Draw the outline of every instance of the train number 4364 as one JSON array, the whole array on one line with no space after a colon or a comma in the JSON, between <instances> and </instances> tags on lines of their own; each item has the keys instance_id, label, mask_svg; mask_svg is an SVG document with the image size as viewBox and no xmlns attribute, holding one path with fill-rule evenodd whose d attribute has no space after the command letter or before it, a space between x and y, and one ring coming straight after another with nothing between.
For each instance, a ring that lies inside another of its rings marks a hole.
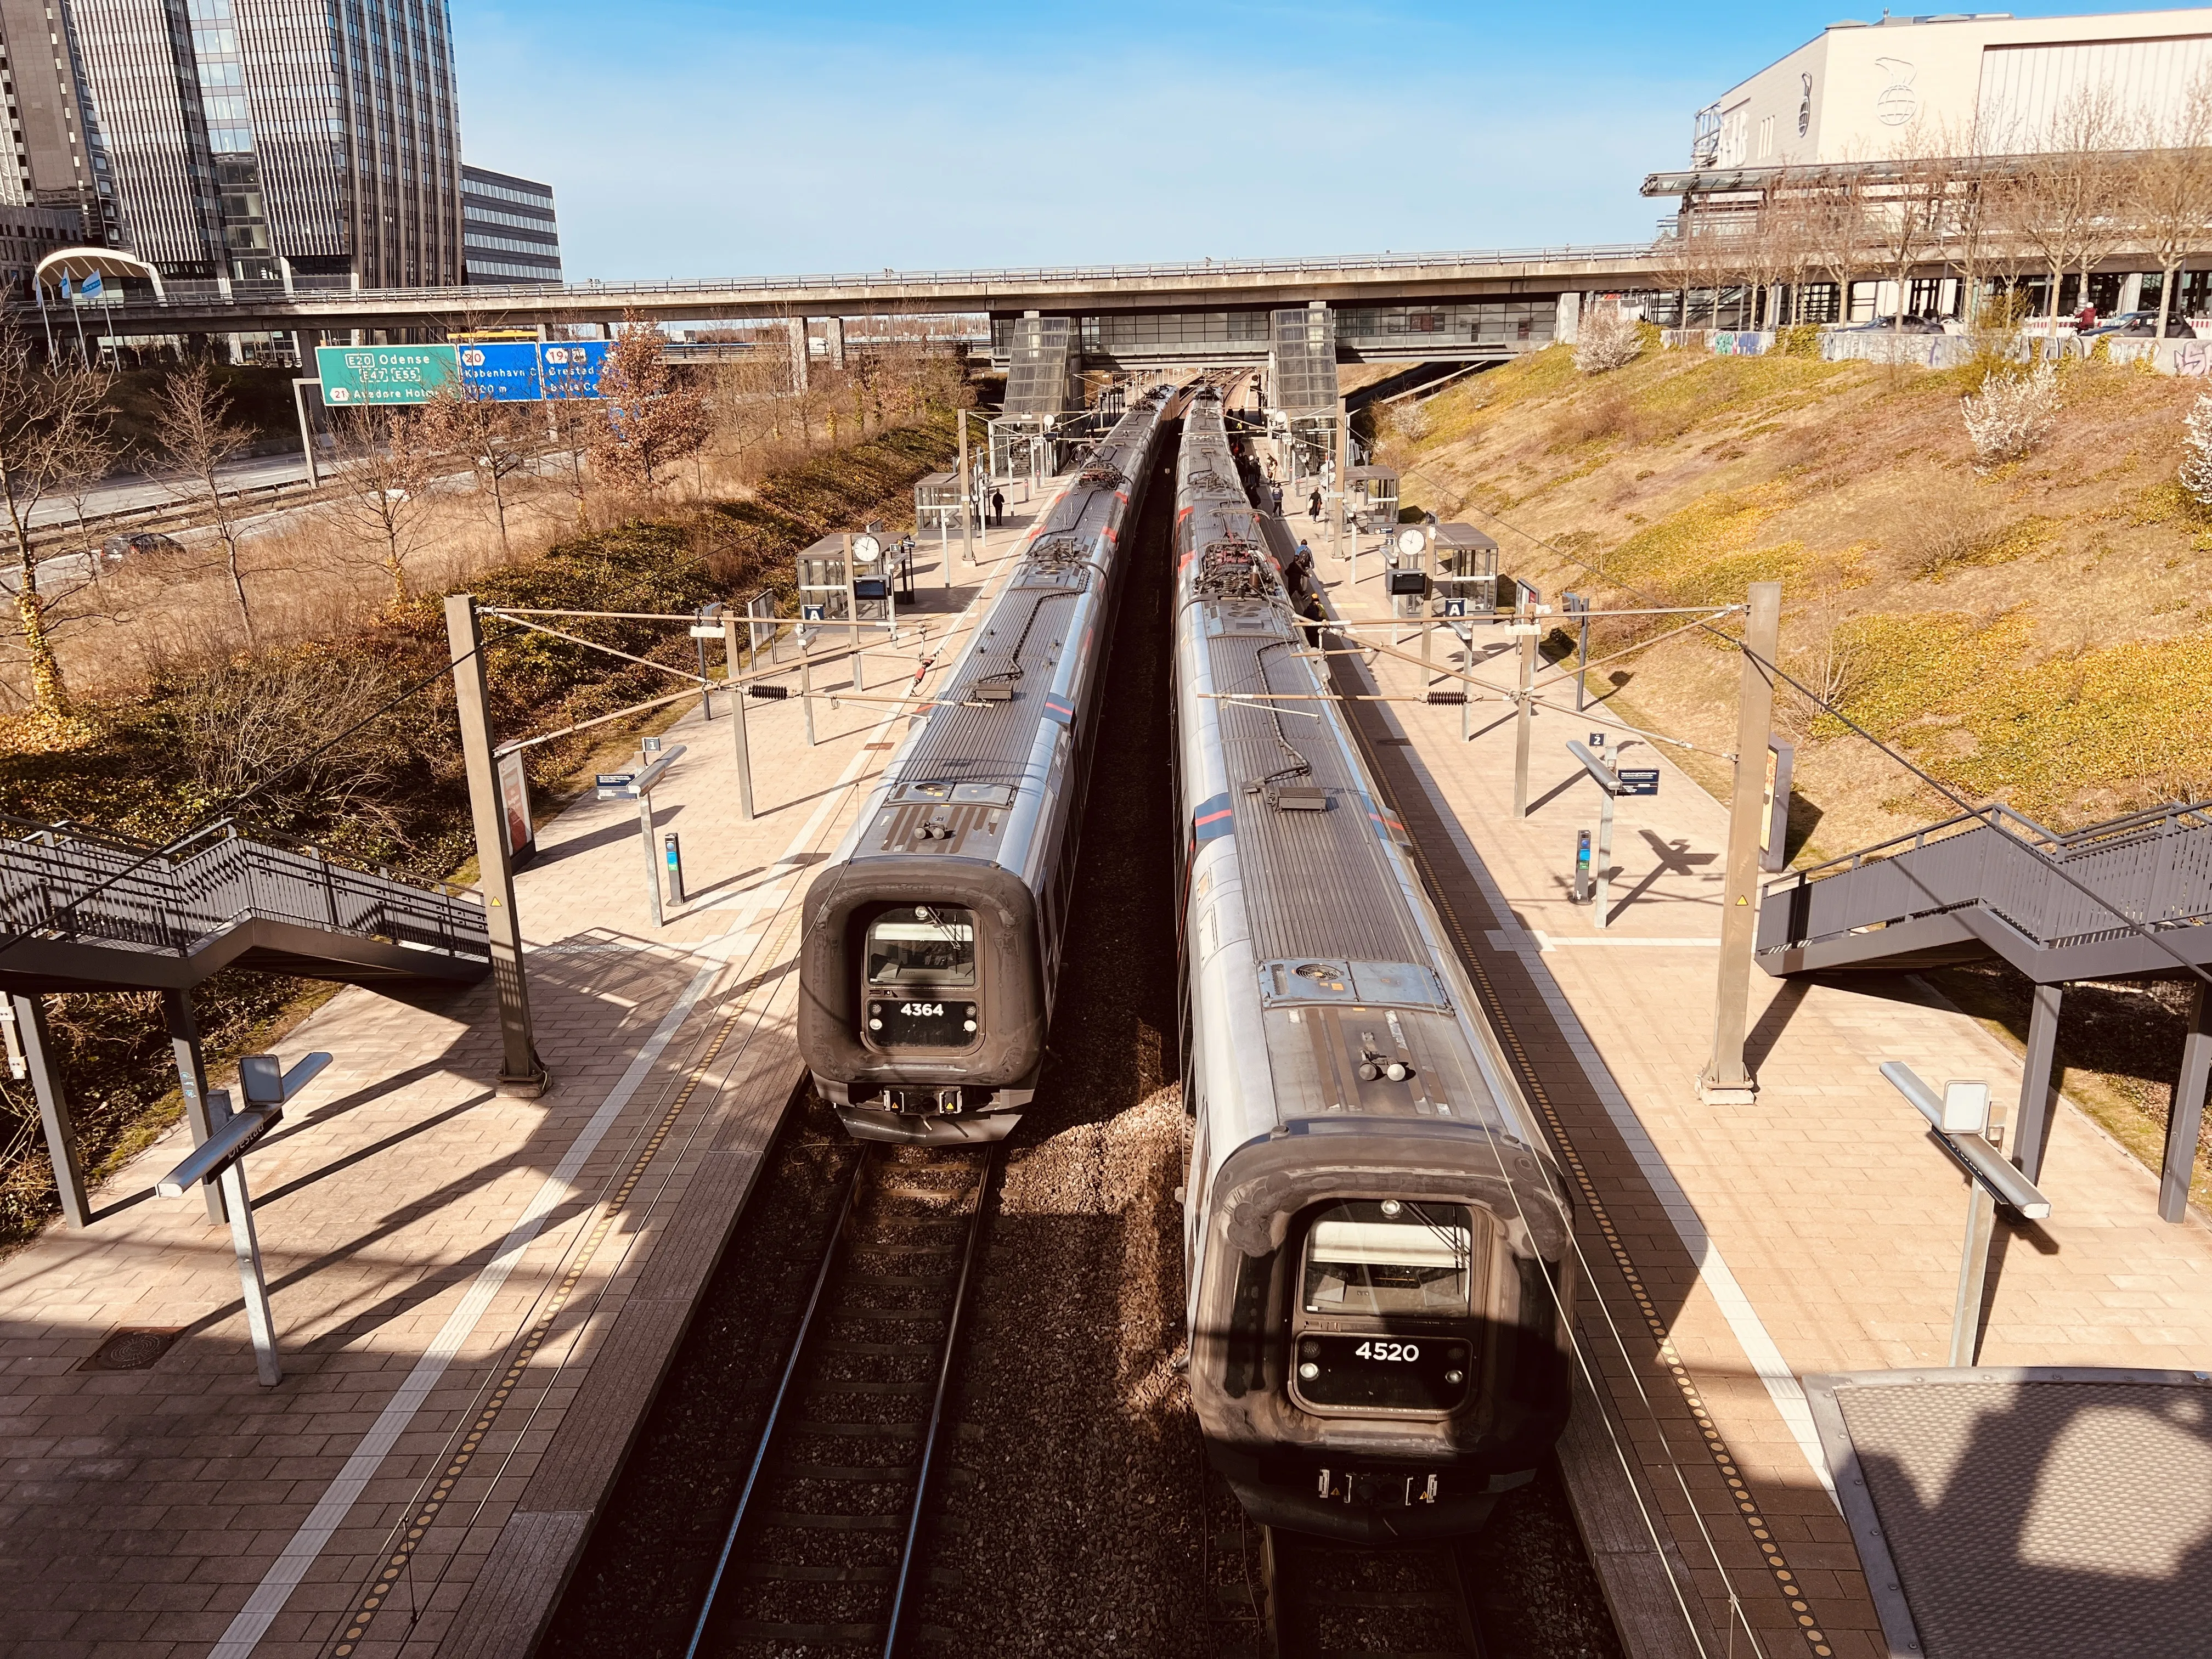
<instances>
[{"instance_id":1,"label":"train number 4364","mask_svg":"<svg viewBox=\"0 0 2212 1659\"><path fill-rule=\"evenodd\" d=\"M906 1003L901 1006L900 1012L902 1016L910 1018L942 1018L945 1012L945 1006L940 1004Z\"/></svg>"},{"instance_id":2,"label":"train number 4364","mask_svg":"<svg viewBox=\"0 0 2212 1659\"><path fill-rule=\"evenodd\" d=\"M1419 1343L1374 1340L1363 1340L1352 1351L1357 1357L1371 1360L1407 1362L1418 1361L1419 1354Z\"/></svg>"}]
</instances>

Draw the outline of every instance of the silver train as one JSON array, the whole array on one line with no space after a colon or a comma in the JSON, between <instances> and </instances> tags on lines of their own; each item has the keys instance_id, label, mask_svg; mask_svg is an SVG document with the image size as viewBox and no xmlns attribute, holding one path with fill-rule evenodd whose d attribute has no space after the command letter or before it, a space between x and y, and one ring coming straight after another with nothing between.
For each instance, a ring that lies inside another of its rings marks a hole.
<instances>
[{"instance_id":1,"label":"silver train","mask_svg":"<svg viewBox=\"0 0 2212 1659\"><path fill-rule=\"evenodd\" d=\"M938 697L923 709L848 836L809 885L799 971L799 1045L816 1085L855 1137L942 1145L1003 1139L1032 1097L1044 1056L1115 612L1133 556L1121 544L1133 531L1160 445L1164 392L1134 403L1031 531L1018 567L974 630Z\"/></svg>"},{"instance_id":2,"label":"silver train","mask_svg":"<svg viewBox=\"0 0 2212 1659\"><path fill-rule=\"evenodd\" d=\"M1566 1313L1573 1296L1567 1190L1408 857L1407 834L1376 787L1297 613L1319 597L1279 521L1256 513L1238 479L1217 397L1200 392L1187 416L1179 458L1176 525L1175 682L1186 1020L1185 1099L1197 1122L1184 1200L1190 1383L1208 1455L1255 1519L1303 1532L1357 1539L1443 1535L1479 1527L1501 1492L1527 1482L1564 1427L1569 1407Z\"/></svg>"}]
</instances>

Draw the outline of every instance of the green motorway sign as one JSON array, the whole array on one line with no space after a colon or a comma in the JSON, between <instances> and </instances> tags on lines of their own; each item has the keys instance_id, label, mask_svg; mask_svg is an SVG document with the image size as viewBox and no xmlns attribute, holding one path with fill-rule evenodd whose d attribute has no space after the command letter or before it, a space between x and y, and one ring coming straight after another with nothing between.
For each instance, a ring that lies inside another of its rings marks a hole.
<instances>
[{"instance_id":1,"label":"green motorway sign","mask_svg":"<svg viewBox=\"0 0 2212 1659\"><path fill-rule=\"evenodd\" d=\"M410 404L426 402L440 386L454 380L459 373L457 347L446 344L349 347L319 347L316 354L324 399L327 405L349 407L374 404Z\"/></svg>"}]
</instances>

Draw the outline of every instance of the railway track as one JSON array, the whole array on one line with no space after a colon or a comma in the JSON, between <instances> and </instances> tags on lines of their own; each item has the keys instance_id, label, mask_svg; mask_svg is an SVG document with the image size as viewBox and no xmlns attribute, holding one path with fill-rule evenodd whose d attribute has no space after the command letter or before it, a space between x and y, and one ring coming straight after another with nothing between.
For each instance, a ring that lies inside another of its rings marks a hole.
<instances>
[{"instance_id":1,"label":"railway track","mask_svg":"<svg viewBox=\"0 0 2212 1659\"><path fill-rule=\"evenodd\" d=\"M1450 1541L1372 1547L1318 1540L1268 1528L1262 1544L1262 1577L1273 1646L1269 1659L1491 1659L1467 1590L1455 1548Z\"/></svg>"},{"instance_id":2,"label":"railway track","mask_svg":"<svg viewBox=\"0 0 2212 1659\"><path fill-rule=\"evenodd\" d=\"M953 1152L876 1145L864 1147L728 1525L686 1650L688 1656L869 1650L892 1659L916 1633L911 1615L922 1581L923 1520L941 1464L947 1391L997 1158L996 1149Z\"/></svg>"}]
</instances>

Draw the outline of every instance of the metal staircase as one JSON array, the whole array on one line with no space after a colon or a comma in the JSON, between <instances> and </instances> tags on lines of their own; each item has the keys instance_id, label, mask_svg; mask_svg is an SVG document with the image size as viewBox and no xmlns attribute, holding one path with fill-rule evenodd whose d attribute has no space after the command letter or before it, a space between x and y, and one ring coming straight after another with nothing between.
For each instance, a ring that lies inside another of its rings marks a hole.
<instances>
[{"instance_id":1,"label":"metal staircase","mask_svg":"<svg viewBox=\"0 0 2212 1659\"><path fill-rule=\"evenodd\" d=\"M164 848L80 828L0 817L0 988L21 994L76 990L172 989L191 986L231 964L347 983L405 980L476 981L489 970L489 952L480 898L470 890L384 872L369 872L336 864L316 850L288 848L243 838L224 823Z\"/></svg>"},{"instance_id":2,"label":"metal staircase","mask_svg":"<svg viewBox=\"0 0 2212 1659\"><path fill-rule=\"evenodd\" d=\"M1763 891L1757 957L1771 975L1869 970L1898 971L2002 958L2039 985L2180 974L2180 963L2212 964L2212 809L2193 804L2148 811L2061 835L1997 805L1979 809L1770 883Z\"/></svg>"}]
</instances>

